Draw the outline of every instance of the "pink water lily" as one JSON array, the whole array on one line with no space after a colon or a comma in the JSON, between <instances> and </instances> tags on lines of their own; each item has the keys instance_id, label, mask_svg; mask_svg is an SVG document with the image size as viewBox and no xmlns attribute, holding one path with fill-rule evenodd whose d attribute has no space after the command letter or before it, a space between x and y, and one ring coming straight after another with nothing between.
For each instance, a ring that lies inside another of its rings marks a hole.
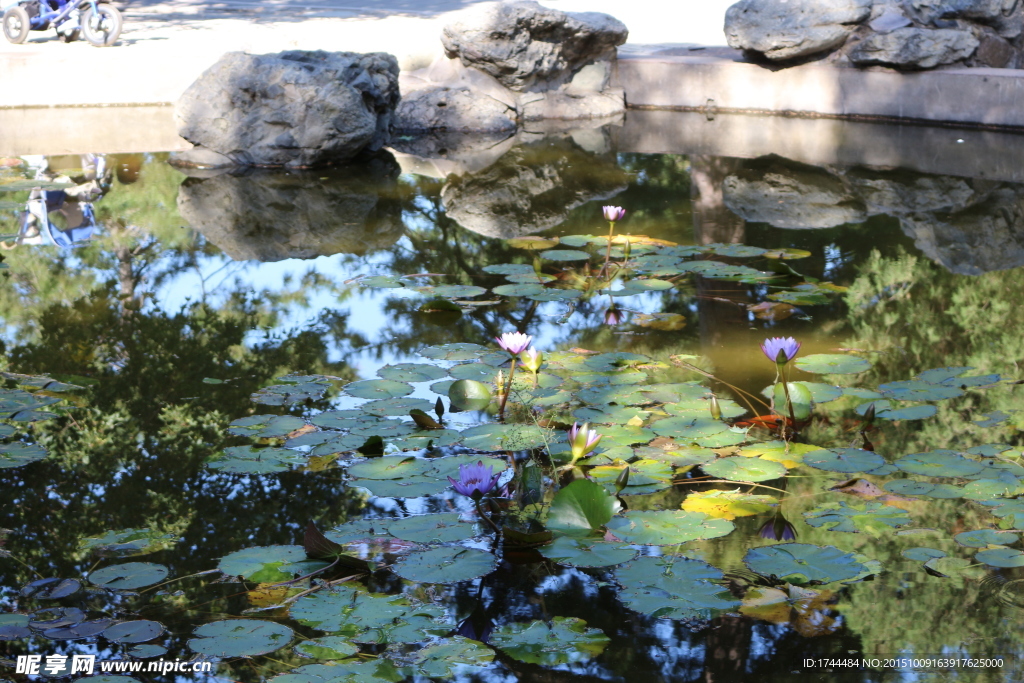
<instances>
[{"instance_id":1,"label":"pink water lily","mask_svg":"<svg viewBox=\"0 0 1024 683\"><path fill-rule=\"evenodd\" d=\"M624 208L616 206L603 206L603 212L605 219L611 222L616 222L623 219L626 214L626 210Z\"/></svg>"},{"instance_id":2,"label":"pink water lily","mask_svg":"<svg viewBox=\"0 0 1024 683\"><path fill-rule=\"evenodd\" d=\"M797 354L802 344L792 337L776 337L767 339L760 345L761 349L768 359L781 365L785 364Z\"/></svg>"},{"instance_id":3,"label":"pink water lily","mask_svg":"<svg viewBox=\"0 0 1024 683\"><path fill-rule=\"evenodd\" d=\"M568 431L573 463L587 455L594 450L603 438L596 430L591 430L588 422L581 426L577 422Z\"/></svg>"},{"instance_id":4,"label":"pink water lily","mask_svg":"<svg viewBox=\"0 0 1024 683\"><path fill-rule=\"evenodd\" d=\"M520 362L533 373L539 372L543 358L542 354L534 348L530 348L520 354Z\"/></svg>"},{"instance_id":5,"label":"pink water lily","mask_svg":"<svg viewBox=\"0 0 1024 683\"><path fill-rule=\"evenodd\" d=\"M484 465L481 460L475 465L459 465L459 479L456 480L449 476L448 478L456 492L474 499L479 500L494 488L499 480L500 474L494 474L491 465Z\"/></svg>"},{"instance_id":6,"label":"pink water lily","mask_svg":"<svg viewBox=\"0 0 1024 683\"><path fill-rule=\"evenodd\" d=\"M532 336L517 332L510 332L508 333L503 333L500 337L496 337L495 340L502 349L514 356L518 355L527 349L530 345L532 341Z\"/></svg>"}]
</instances>

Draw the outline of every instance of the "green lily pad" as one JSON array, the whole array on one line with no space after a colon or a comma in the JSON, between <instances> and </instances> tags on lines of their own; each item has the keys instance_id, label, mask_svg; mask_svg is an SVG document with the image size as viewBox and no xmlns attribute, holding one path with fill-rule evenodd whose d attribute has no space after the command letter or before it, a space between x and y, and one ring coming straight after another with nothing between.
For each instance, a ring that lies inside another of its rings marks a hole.
<instances>
[{"instance_id":1,"label":"green lily pad","mask_svg":"<svg viewBox=\"0 0 1024 683\"><path fill-rule=\"evenodd\" d=\"M977 530L958 533L954 536L954 540L961 546L975 548L984 548L994 545L1001 545L1005 546L1014 544L1018 539L1017 534L1006 531L1001 531L990 529L981 529Z\"/></svg>"},{"instance_id":2,"label":"green lily pad","mask_svg":"<svg viewBox=\"0 0 1024 683\"><path fill-rule=\"evenodd\" d=\"M131 528L118 531L108 531L101 535L83 539L79 544L79 549L88 551L94 550L102 554L123 557L148 554L169 548L179 541L179 537L173 534L167 534L147 528L135 529Z\"/></svg>"},{"instance_id":3,"label":"green lily pad","mask_svg":"<svg viewBox=\"0 0 1024 683\"><path fill-rule=\"evenodd\" d=\"M814 354L806 356L802 356L794 361L794 365L802 370L817 374L855 374L869 370L872 366L869 361L855 356L839 354Z\"/></svg>"},{"instance_id":4,"label":"green lily pad","mask_svg":"<svg viewBox=\"0 0 1024 683\"><path fill-rule=\"evenodd\" d=\"M33 633L28 625L30 620L29 615L17 614L0 614L0 642L14 640L28 637Z\"/></svg>"},{"instance_id":5,"label":"green lily pad","mask_svg":"<svg viewBox=\"0 0 1024 683\"><path fill-rule=\"evenodd\" d=\"M713 582L723 579L722 571L702 561L684 558L642 557L615 570L616 581L624 588L619 594L619 599L631 609L660 619L680 619L707 618L712 610L725 610L737 608L740 603L729 595L724 587Z\"/></svg>"},{"instance_id":6,"label":"green lily pad","mask_svg":"<svg viewBox=\"0 0 1024 683\"><path fill-rule=\"evenodd\" d=\"M461 411L473 411L485 409L490 403L492 398L490 388L482 382L471 379L459 379L450 385L447 391L453 409ZM482 365L476 367L488 367Z\"/></svg>"},{"instance_id":7,"label":"green lily pad","mask_svg":"<svg viewBox=\"0 0 1024 683\"><path fill-rule=\"evenodd\" d=\"M867 567L856 559L854 555L843 551L833 546L821 546L806 544L789 543L754 548L748 551L744 558L744 564L752 571L767 577L773 575L794 583L806 583L813 580L826 583L851 579L867 571Z\"/></svg>"},{"instance_id":8,"label":"green lily pad","mask_svg":"<svg viewBox=\"0 0 1024 683\"><path fill-rule=\"evenodd\" d=\"M808 453L803 456L803 464L821 470L844 473L857 473L871 471L885 464L884 459L879 455L871 451L853 448L840 448L836 449L825 449Z\"/></svg>"},{"instance_id":9,"label":"green lily pad","mask_svg":"<svg viewBox=\"0 0 1024 683\"><path fill-rule=\"evenodd\" d=\"M695 540L704 540L727 535L735 528L732 522L722 519L711 518L702 513L679 510L649 511L631 511L624 515L615 517L607 524L608 530L617 538L625 542L640 545L675 545Z\"/></svg>"},{"instance_id":10,"label":"green lily pad","mask_svg":"<svg viewBox=\"0 0 1024 683\"><path fill-rule=\"evenodd\" d=\"M1011 416L1002 411L997 410L978 414L978 417L972 418L972 422L979 427L984 428L990 428L1001 424L1007 421Z\"/></svg>"},{"instance_id":11,"label":"green lily pad","mask_svg":"<svg viewBox=\"0 0 1024 683\"><path fill-rule=\"evenodd\" d=\"M944 557L948 554L941 550L927 547L916 547L903 550L901 554L906 558L910 560L923 562Z\"/></svg>"},{"instance_id":12,"label":"green lily pad","mask_svg":"<svg viewBox=\"0 0 1024 683\"><path fill-rule=\"evenodd\" d=\"M438 380L447 375L445 370L432 365L420 363L403 363L395 365L386 365L376 372L382 379L405 383L409 382L413 383Z\"/></svg>"},{"instance_id":13,"label":"green lily pad","mask_svg":"<svg viewBox=\"0 0 1024 683\"><path fill-rule=\"evenodd\" d=\"M347 638L339 636L326 636L321 638L308 640L298 644L293 649L300 656L321 660L337 660L344 659L354 656L359 652L359 648Z\"/></svg>"},{"instance_id":14,"label":"green lily pad","mask_svg":"<svg viewBox=\"0 0 1024 683\"><path fill-rule=\"evenodd\" d=\"M585 620L568 617L555 617L549 622L539 620L508 623L493 631L488 642L513 659L529 664L555 666L585 662L602 653L610 641L600 629L587 628Z\"/></svg>"},{"instance_id":15,"label":"green lily pad","mask_svg":"<svg viewBox=\"0 0 1024 683\"><path fill-rule=\"evenodd\" d=\"M88 576L89 581L95 585L114 590L131 590L151 585L159 582L166 578L169 572L165 566L153 563L137 562L130 562L117 565L110 565L92 572Z\"/></svg>"},{"instance_id":16,"label":"green lily pad","mask_svg":"<svg viewBox=\"0 0 1024 683\"><path fill-rule=\"evenodd\" d=\"M981 550L974 555L975 559L991 566L1000 567L1019 567L1024 566L1024 552L1009 548L998 548L994 549Z\"/></svg>"},{"instance_id":17,"label":"green lily pad","mask_svg":"<svg viewBox=\"0 0 1024 683\"><path fill-rule=\"evenodd\" d=\"M623 488L620 495L643 495L668 488L672 485L673 469L671 465L663 461L642 459L626 465L630 471L628 485ZM588 473L593 480L604 486L607 491L615 492L617 478L622 474L623 466L615 465L593 467Z\"/></svg>"},{"instance_id":18,"label":"green lily pad","mask_svg":"<svg viewBox=\"0 0 1024 683\"><path fill-rule=\"evenodd\" d=\"M468 667L477 668L488 667L493 661L495 652L482 643L461 636L455 635L445 641L431 644L413 653L409 661L410 666L420 675L435 679L453 680L456 672L465 672Z\"/></svg>"},{"instance_id":19,"label":"green lily pad","mask_svg":"<svg viewBox=\"0 0 1024 683\"><path fill-rule=\"evenodd\" d=\"M483 451L524 450L545 446L550 438L550 431L533 425L513 424L488 424L472 427L462 431L464 445L470 448Z\"/></svg>"},{"instance_id":20,"label":"green lily pad","mask_svg":"<svg viewBox=\"0 0 1024 683\"><path fill-rule=\"evenodd\" d=\"M553 542L538 549L543 556L558 564L587 568L597 568L617 565L635 558L638 550L621 544L604 542L597 538L584 539L572 536L556 536Z\"/></svg>"},{"instance_id":21,"label":"green lily pad","mask_svg":"<svg viewBox=\"0 0 1024 683\"><path fill-rule=\"evenodd\" d=\"M494 382L497 372L493 367L479 363L467 363L458 365L449 369L448 374L452 377L458 380L470 380L478 382Z\"/></svg>"},{"instance_id":22,"label":"green lily pad","mask_svg":"<svg viewBox=\"0 0 1024 683\"><path fill-rule=\"evenodd\" d=\"M597 531L610 521L620 506L615 497L596 482L584 479L580 479L573 482L558 491L552 501L548 516L548 528L553 529Z\"/></svg>"},{"instance_id":23,"label":"green lily pad","mask_svg":"<svg viewBox=\"0 0 1024 683\"><path fill-rule=\"evenodd\" d=\"M292 604L289 613L291 617L300 623L328 633L345 633L357 642L388 642L388 636L400 635L394 632L403 628L411 621L423 616L431 622L444 620L445 610L435 605L415 603L405 596L373 594L358 585L346 584L331 591L322 591L301 597ZM428 630L440 628L451 632L451 625L423 624ZM428 637L430 633L421 633L412 642ZM400 642L392 637L389 642Z\"/></svg>"},{"instance_id":24,"label":"green lily pad","mask_svg":"<svg viewBox=\"0 0 1024 683\"><path fill-rule=\"evenodd\" d=\"M964 393L959 388L942 385L932 384L928 382L917 380L906 380L883 384L878 387L878 391L885 396L898 400L911 401L936 401L960 396Z\"/></svg>"},{"instance_id":25,"label":"green lily pad","mask_svg":"<svg viewBox=\"0 0 1024 683\"><path fill-rule=\"evenodd\" d=\"M580 250L562 249L554 249L540 252L540 257L552 261L582 261L589 260L592 256L588 253Z\"/></svg>"},{"instance_id":26,"label":"green lily pad","mask_svg":"<svg viewBox=\"0 0 1024 683\"><path fill-rule=\"evenodd\" d=\"M477 344L469 343L451 343L447 344L427 347L418 352L421 356L438 360L461 361L473 360L489 352L489 348Z\"/></svg>"},{"instance_id":27,"label":"green lily pad","mask_svg":"<svg viewBox=\"0 0 1024 683\"><path fill-rule=\"evenodd\" d=\"M862 504L848 504L845 500L837 503L826 503L804 513L805 521L811 526L834 531L854 533L865 531L875 534L909 524L913 521L904 510L875 502L869 502Z\"/></svg>"},{"instance_id":28,"label":"green lily pad","mask_svg":"<svg viewBox=\"0 0 1024 683\"><path fill-rule=\"evenodd\" d=\"M265 583L289 580L304 570L307 565L307 556L303 547L296 545L273 545L252 547L233 552L221 558L217 568L226 575L232 577L240 577L251 582ZM317 562L315 566L323 566L327 563Z\"/></svg>"},{"instance_id":29,"label":"green lily pad","mask_svg":"<svg viewBox=\"0 0 1024 683\"><path fill-rule=\"evenodd\" d=\"M1013 449L1013 446L1003 443L996 444L984 444L966 449L964 452L985 457L995 457L1005 452Z\"/></svg>"},{"instance_id":30,"label":"green lily pad","mask_svg":"<svg viewBox=\"0 0 1024 683\"><path fill-rule=\"evenodd\" d=\"M670 437L677 441L691 441L712 436L727 431L729 427L728 423L706 416L675 416L658 420L650 425L650 429L660 436Z\"/></svg>"},{"instance_id":31,"label":"green lily pad","mask_svg":"<svg viewBox=\"0 0 1024 683\"><path fill-rule=\"evenodd\" d=\"M269 679L274 683L380 683L385 682L398 683L406 678L389 659L377 658L362 660L353 658L348 660L326 664L311 664L299 667Z\"/></svg>"},{"instance_id":32,"label":"green lily pad","mask_svg":"<svg viewBox=\"0 0 1024 683\"><path fill-rule=\"evenodd\" d=\"M423 583L450 584L480 577L490 573L495 569L497 562L493 554L475 549L456 546L443 546L414 552L401 558L392 565L392 570L399 576L411 581Z\"/></svg>"},{"instance_id":33,"label":"green lily pad","mask_svg":"<svg viewBox=\"0 0 1024 683\"><path fill-rule=\"evenodd\" d=\"M506 275L534 273L535 271L533 265L520 263L514 264L494 264L483 267L482 270L488 273Z\"/></svg>"},{"instance_id":34,"label":"green lily pad","mask_svg":"<svg viewBox=\"0 0 1024 683\"><path fill-rule=\"evenodd\" d=\"M486 293L486 289L478 286L466 285L433 285L414 287L415 291L429 296L447 298L464 298L478 296Z\"/></svg>"},{"instance_id":35,"label":"green lily pad","mask_svg":"<svg viewBox=\"0 0 1024 683\"><path fill-rule=\"evenodd\" d=\"M482 534L481 526L473 523L461 522L459 513L443 513L439 514L415 515L388 523L388 532L399 539L426 544L433 543L450 543L465 540Z\"/></svg>"},{"instance_id":36,"label":"green lily pad","mask_svg":"<svg viewBox=\"0 0 1024 683\"><path fill-rule=\"evenodd\" d=\"M942 499L952 499L962 497L963 488L945 484L935 484L907 479L890 480L884 484L885 490L899 495L920 496L925 496Z\"/></svg>"},{"instance_id":37,"label":"green lily pad","mask_svg":"<svg viewBox=\"0 0 1024 683\"><path fill-rule=\"evenodd\" d=\"M134 620L117 623L104 630L102 634L104 638L113 642L134 644L151 640L163 634L165 630L161 623L149 620Z\"/></svg>"},{"instance_id":38,"label":"green lily pad","mask_svg":"<svg viewBox=\"0 0 1024 683\"><path fill-rule=\"evenodd\" d=\"M932 369L918 374L915 379L934 384L940 384L958 387L972 387L989 385L999 382L1001 378L998 374L964 377L965 373L975 368L968 366L948 367Z\"/></svg>"},{"instance_id":39,"label":"green lily pad","mask_svg":"<svg viewBox=\"0 0 1024 683\"><path fill-rule=\"evenodd\" d=\"M409 383L387 379L377 379L375 380L366 380L350 383L344 387L345 393L355 397L369 399L385 399L403 397L413 392L413 388Z\"/></svg>"},{"instance_id":40,"label":"green lily pad","mask_svg":"<svg viewBox=\"0 0 1024 683\"><path fill-rule=\"evenodd\" d=\"M892 463L901 470L913 474L935 477L964 477L981 472L984 466L980 463L966 458L954 451L940 449L934 451L905 455Z\"/></svg>"},{"instance_id":41,"label":"green lily pad","mask_svg":"<svg viewBox=\"0 0 1024 683\"><path fill-rule=\"evenodd\" d=\"M20 467L39 460L46 458L48 454L44 447L34 444L28 444L20 442L13 442L0 444L0 469L13 468Z\"/></svg>"},{"instance_id":42,"label":"green lily pad","mask_svg":"<svg viewBox=\"0 0 1024 683\"><path fill-rule=\"evenodd\" d=\"M434 467L434 463L429 460L406 455L396 455L374 458L349 466L348 470L349 476L355 479L397 479L426 474Z\"/></svg>"},{"instance_id":43,"label":"green lily pad","mask_svg":"<svg viewBox=\"0 0 1024 683\"><path fill-rule=\"evenodd\" d=\"M281 448L254 448L250 446L237 446L227 448L221 453L212 457L206 462L207 467L230 473L247 474L260 474L286 471L295 466L305 464L306 460L302 454L292 450Z\"/></svg>"},{"instance_id":44,"label":"green lily pad","mask_svg":"<svg viewBox=\"0 0 1024 683\"><path fill-rule=\"evenodd\" d=\"M801 465L805 454L821 450L820 447L809 444L792 443L778 440L743 447L739 453L745 457L758 457L762 459L780 463L789 468Z\"/></svg>"},{"instance_id":45,"label":"green lily pad","mask_svg":"<svg viewBox=\"0 0 1024 683\"><path fill-rule=\"evenodd\" d=\"M527 295L526 298L536 301L542 302L559 301L567 301L581 298L583 294L580 290L570 289L562 289L546 288L544 291Z\"/></svg>"},{"instance_id":46,"label":"green lily pad","mask_svg":"<svg viewBox=\"0 0 1024 683\"><path fill-rule=\"evenodd\" d=\"M681 508L685 510L704 513L711 517L731 520L739 516L751 516L769 512L779 504L778 499L772 496L758 495L743 492L738 488L731 491L714 489L690 493L683 502Z\"/></svg>"},{"instance_id":47,"label":"green lily pad","mask_svg":"<svg viewBox=\"0 0 1024 683\"><path fill-rule=\"evenodd\" d=\"M231 434L256 438L281 438L298 429L305 426L306 422L302 418L286 415L282 416L272 415L255 415L230 422L228 432Z\"/></svg>"},{"instance_id":48,"label":"green lily pad","mask_svg":"<svg viewBox=\"0 0 1024 683\"><path fill-rule=\"evenodd\" d=\"M1012 497L1024 492L1024 487L1020 481L1015 479L1008 481L997 479L980 479L971 482L963 487L962 498L983 502Z\"/></svg>"},{"instance_id":49,"label":"green lily pad","mask_svg":"<svg viewBox=\"0 0 1024 683\"><path fill-rule=\"evenodd\" d=\"M930 418L937 414L937 406L930 404L924 404L902 407L897 407L891 402L887 400L881 400L858 406L856 412L863 416L870 405L876 405L876 418L894 421L899 420L917 420Z\"/></svg>"},{"instance_id":50,"label":"green lily pad","mask_svg":"<svg viewBox=\"0 0 1024 683\"><path fill-rule=\"evenodd\" d=\"M755 457L733 456L719 459L701 466L705 473L712 476L732 481L751 482L766 481L786 476L787 471L786 467L780 463Z\"/></svg>"},{"instance_id":51,"label":"green lily pad","mask_svg":"<svg viewBox=\"0 0 1024 683\"><path fill-rule=\"evenodd\" d=\"M362 405L361 409L368 414L378 416L390 416L394 417L407 415L413 410L431 411L434 407L434 403L425 399L408 397L396 398L371 401Z\"/></svg>"},{"instance_id":52,"label":"green lily pad","mask_svg":"<svg viewBox=\"0 0 1024 683\"><path fill-rule=\"evenodd\" d=\"M286 626L271 621L247 619L226 619L201 625L193 631L195 638L190 639L187 644L192 651L209 657L247 657L270 653L288 645L294 636L293 631Z\"/></svg>"}]
</instances>

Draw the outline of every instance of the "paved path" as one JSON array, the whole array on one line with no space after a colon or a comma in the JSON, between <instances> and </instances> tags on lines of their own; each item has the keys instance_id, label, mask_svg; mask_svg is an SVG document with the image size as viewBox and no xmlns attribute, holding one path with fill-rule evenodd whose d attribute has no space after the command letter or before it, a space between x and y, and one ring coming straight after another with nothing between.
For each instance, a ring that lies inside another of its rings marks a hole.
<instances>
[{"instance_id":1,"label":"paved path","mask_svg":"<svg viewBox=\"0 0 1024 683\"><path fill-rule=\"evenodd\" d=\"M125 16L125 27L118 45L98 49L82 41L66 45L58 41L54 31L32 32L24 45L11 45L0 37L0 107L172 103L193 80L225 52L236 50L264 53L298 48L364 52L385 51L396 55L404 68L418 68L440 53L440 29L452 18L451 13L481 4L482 0L226 0L211 2L198 0L114 0ZM723 13L733 0L633 0L626 2L607 0L547 0L542 4L567 11L602 11L616 16L630 28L630 39L623 51L642 52L667 44L721 44Z\"/></svg>"}]
</instances>

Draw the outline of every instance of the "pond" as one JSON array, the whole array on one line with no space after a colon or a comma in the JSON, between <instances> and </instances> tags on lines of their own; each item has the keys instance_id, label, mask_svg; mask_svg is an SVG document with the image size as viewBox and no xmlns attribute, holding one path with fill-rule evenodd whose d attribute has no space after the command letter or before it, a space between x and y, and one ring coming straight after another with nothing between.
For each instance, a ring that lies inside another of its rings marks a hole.
<instances>
[{"instance_id":1,"label":"pond","mask_svg":"<svg viewBox=\"0 0 1024 683\"><path fill-rule=\"evenodd\" d=\"M488 147L484 154L409 147L349 169L183 175L162 154L5 158L0 177L4 389L0 390L0 658L0 682L45 677L115 683L161 679L333 683L367 681L1011 680L1022 676L1024 575L1020 388L1024 186L1007 180L858 164L818 166L787 158L636 153L592 142L601 130Z\"/></svg>"}]
</instances>

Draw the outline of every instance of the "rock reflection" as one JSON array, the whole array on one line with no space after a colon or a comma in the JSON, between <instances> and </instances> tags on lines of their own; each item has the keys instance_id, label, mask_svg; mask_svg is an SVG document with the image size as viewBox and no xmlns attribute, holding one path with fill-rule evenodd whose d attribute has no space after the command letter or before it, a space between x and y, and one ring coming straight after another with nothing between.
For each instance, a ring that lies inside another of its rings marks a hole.
<instances>
[{"instance_id":1,"label":"rock reflection","mask_svg":"<svg viewBox=\"0 0 1024 683\"><path fill-rule=\"evenodd\" d=\"M396 187L400 169L392 156L384 154L360 164L314 172L249 171L239 174L225 173L211 177L191 177L182 184L178 196L178 209L185 220L232 259L270 262L293 258L307 259L339 253L360 254L392 246L404 232Z\"/></svg>"},{"instance_id":2,"label":"rock reflection","mask_svg":"<svg viewBox=\"0 0 1024 683\"><path fill-rule=\"evenodd\" d=\"M972 275L1024 266L1024 186L975 178L924 174L900 170L879 170L863 168L819 168L773 155L748 161L721 182L724 205L746 221L767 223L777 228L796 229L827 228L866 221L870 216L887 215L898 218L903 233L914 240L917 249L955 274Z\"/></svg>"}]
</instances>

